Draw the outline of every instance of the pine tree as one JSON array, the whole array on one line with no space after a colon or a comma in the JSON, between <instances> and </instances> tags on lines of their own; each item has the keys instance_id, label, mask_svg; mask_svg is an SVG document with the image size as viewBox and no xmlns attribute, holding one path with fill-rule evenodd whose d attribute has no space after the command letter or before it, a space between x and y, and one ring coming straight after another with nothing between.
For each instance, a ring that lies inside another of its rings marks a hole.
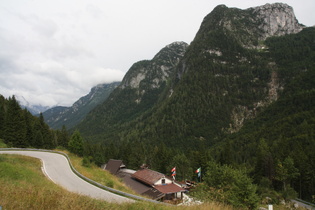
<instances>
[{"instance_id":1,"label":"pine tree","mask_svg":"<svg viewBox=\"0 0 315 210\"><path fill-rule=\"evenodd\" d=\"M69 137L67 130L65 125L63 125L61 130L59 131L58 129L57 133L58 145L63 147L66 148L68 147Z\"/></svg>"},{"instance_id":2,"label":"pine tree","mask_svg":"<svg viewBox=\"0 0 315 210\"><path fill-rule=\"evenodd\" d=\"M175 166L176 166L176 178L177 180L181 180L190 179L192 174L193 169L191 168L190 163L190 162L184 153L180 153L176 155L175 155L170 162L169 167L170 169ZM168 173L170 173L169 171Z\"/></svg>"},{"instance_id":3,"label":"pine tree","mask_svg":"<svg viewBox=\"0 0 315 210\"><path fill-rule=\"evenodd\" d=\"M291 184L292 179L296 178L300 174L298 170L294 165L294 162L292 158L291 157L287 157L283 162L278 161L277 163L276 170L276 180L277 180L283 183L283 187L284 191L286 191L288 186L290 187L290 182Z\"/></svg>"},{"instance_id":4,"label":"pine tree","mask_svg":"<svg viewBox=\"0 0 315 210\"><path fill-rule=\"evenodd\" d=\"M34 123L33 131L34 133L34 137L32 138L31 145L36 148L42 148L44 147L44 143L41 124L39 120L37 118Z\"/></svg>"},{"instance_id":5,"label":"pine tree","mask_svg":"<svg viewBox=\"0 0 315 210\"><path fill-rule=\"evenodd\" d=\"M0 97L0 139L3 139L4 137L4 132L6 123L5 122L5 118L6 114L5 109L5 100L3 96L1 94Z\"/></svg>"},{"instance_id":6,"label":"pine tree","mask_svg":"<svg viewBox=\"0 0 315 210\"><path fill-rule=\"evenodd\" d=\"M26 135L25 139L28 146L32 146L31 144L32 140L34 137L34 133L33 126L35 117L27 110L25 108L24 112L24 116L26 131Z\"/></svg>"},{"instance_id":7,"label":"pine tree","mask_svg":"<svg viewBox=\"0 0 315 210\"><path fill-rule=\"evenodd\" d=\"M45 123L44 118L42 113L41 112L39 118L40 128L43 138L43 143L44 143L43 147L47 149L49 149L53 148L53 136L50 130L48 125Z\"/></svg>"},{"instance_id":8,"label":"pine tree","mask_svg":"<svg viewBox=\"0 0 315 210\"><path fill-rule=\"evenodd\" d=\"M44 143L44 139L42 134L40 130L36 130L35 133L34 139L32 140L34 140L34 144L33 146L37 148L43 148Z\"/></svg>"},{"instance_id":9,"label":"pine tree","mask_svg":"<svg viewBox=\"0 0 315 210\"><path fill-rule=\"evenodd\" d=\"M266 177L271 180L273 179L274 175L274 163L272 155L270 149L265 140L266 139L261 138L257 147L257 159L255 167L255 172L259 179L262 177Z\"/></svg>"},{"instance_id":10,"label":"pine tree","mask_svg":"<svg viewBox=\"0 0 315 210\"><path fill-rule=\"evenodd\" d=\"M26 142L26 125L25 120L22 114L22 110L19 105L14 96L11 98L9 98L8 102L8 106L6 118L6 122L5 135L4 139L6 143L12 144L12 146L17 147L24 147L28 146Z\"/></svg>"},{"instance_id":11,"label":"pine tree","mask_svg":"<svg viewBox=\"0 0 315 210\"><path fill-rule=\"evenodd\" d=\"M79 131L77 130L76 130L71 137L69 142L68 145L69 150L73 153L78 155L79 156L83 156L83 149L84 151L83 143L83 139Z\"/></svg>"}]
</instances>

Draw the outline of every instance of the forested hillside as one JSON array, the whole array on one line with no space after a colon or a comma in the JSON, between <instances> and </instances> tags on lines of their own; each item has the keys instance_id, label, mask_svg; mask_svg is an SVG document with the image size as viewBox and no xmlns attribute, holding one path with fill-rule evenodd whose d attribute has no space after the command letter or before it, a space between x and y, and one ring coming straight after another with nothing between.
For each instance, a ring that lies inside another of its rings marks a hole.
<instances>
[{"instance_id":1,"label":"forested hillside","mask_svg":"<svg viewBox=\"0 0 315 210\"><path fill-rule=\"evenodd\" d=\"M140 61L132 65L119 86L118 86L104 103L95 109L86 117L84 121L77 126L85 137L95 142L96 139L99 143L106 136L107 139L115 139L117 136L117 131L122 131L122 125L129 127L131 121L148 112L150 112L154 105L158 103L165 95L165 90L168 88L170 79L173 74L180 59L183 56L188 45L183 42L174 42L160 50L154 57L152 60L146 60Z\"/></svg>"},{"instance_id":2,"label":"forested hillside","mask_svg":"<svg viewBox=\"0 0 315 210\"><path fill-rule=\"evenodd\" d=\"M67 132L64 127L61 131L54 131L50 129L48 125L44 121L42 114L38 117L33 116L30 112L25 109L22 109L17 101L14 96L7 99L0 95L0 139L4 140L4 143L11 147L24 148L30 147L35 148L40 148L51 149L59 146L68 147L68 136Z\"/></svg>"},{"instance_id":3,"label":"forested hillside","mask_svg":"<svg viewBox=\"0 0 315 210\"><path fill-rule=\"evenodd\" d=\"M310 201L315 189L314 170L314 109L314 72L315 28L303 28L296 20L292 8L284 4L274 4L245 10L241 10L220 5L204 19L196 36L175 68L175 72L161 94L153 95L156 103L149 103L148 108L133 112L142 106L136 103L139 89L128 89L119 98L115 90L106 103L111 104L93 111L79 127L85 137L93 142L102 143L111 157L122 159L130 168L136 168L143 163L149 164L152 168L164 173L169 173L170 168L177 166L178 179L195 178L194 170L202 166L204 174L205 185L204 192L210 193L213 182L210 178L212 169L220 173L225 171L233 176L241 177L245 174L255 183L261 196L268 194L275 200L282 196L286 198L297 195ZM144 69L150 61L142 61L134 65L131 70L136 67ZM257 194L256 188L248 181L250 191ZM109 113L113 116L110 121L106 120ZM229 188L223 198L233 189ZM256 198L252 195L251 200L255 203ZM280 197L274 190L282 193ZM230 180L239 181L236 177ZM227 164L228 168L222 165Z\"/></svg>"},{"instance_id":4,"label":"forested hillside","mask_svg":"<svg viewBox=\"0 0 315 210\"><path fill-rule=\"evenodd\" d=\"M90 92L85 96L82 97L78 100L70 107L63 107L59 106L55 107L43 112L43 114L45 121L51 128L56 129L61 129L64 125L68 129L72 128L83 120L87 114L97 106L105 101L113 90L121 83L119 82L114 82L109 84L100 84L92 88Z\"/></svg>"},{"instance_id":5,"label":"forested hillside","mask_svg":"<svg viewBox=\"0 0 315 210\"><path fill-rule=\"evenodd\" d=\"M311 199L310 195L314 195L315 183L315 85L315 28L307 28L298 34L272 38L268 39L266 43L269 48L270 56L275 60L278 67L278 77L282 78L284 88L280 95L279 100L269 106L253 120L247 122L240 132L230 135L221 142L222 143L211 150L219 162L236 165L245 163L249 167L253 169L252 174L257 183L261 182L264 178L268 178L274 187L281 190L283 185L291 185L299 194L303 199ZM287 175L279 176L280 167L289 159L297 170L298 175L290 177L292 172L287 171Z\"/></svg>"}]
</instances>

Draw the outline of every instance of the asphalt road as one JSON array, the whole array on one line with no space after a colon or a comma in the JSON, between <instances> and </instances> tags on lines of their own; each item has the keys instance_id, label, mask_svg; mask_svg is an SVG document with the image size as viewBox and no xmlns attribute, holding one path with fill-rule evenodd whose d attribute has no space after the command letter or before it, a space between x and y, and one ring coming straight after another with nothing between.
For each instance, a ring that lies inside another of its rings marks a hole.
<instances>
[{"instance_id":1,"label":"asphalt road","mask_svg":"<svg viewBox=\"0 0 315 210\"><path fill-rule=\"evenodd\" d=\"M93 198L100 199L110 202L120 203L125 202L134 202L134 200L123 197L107 191L97 187L87 182L80 178L75 174L73 172L70 167L67 159L63 155L54 153L35 151L0 151L0 154L16 154L34 157L40 159L43 164L43 170L47 177L52 180L56 184L61 186L69 191L89 196Z\"/></svg>"}]
</instances>

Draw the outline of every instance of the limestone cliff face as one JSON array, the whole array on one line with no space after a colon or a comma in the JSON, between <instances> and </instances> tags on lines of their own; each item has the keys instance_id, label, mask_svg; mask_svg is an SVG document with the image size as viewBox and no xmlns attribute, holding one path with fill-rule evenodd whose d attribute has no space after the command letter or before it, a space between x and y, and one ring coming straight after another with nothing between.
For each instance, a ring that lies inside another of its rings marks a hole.
<instances>
[{"instance_id":1,"label":"limestone cliff face","mask_svg":"<svg viewBox=\"0 0 315 210\"><path fill-rule=\"evenodd\" d=\"M120 87L123 89L128 87L131 88L141 88L141 84L146 86L146 88L154 89L155 88L159 88L161 84L167 80L172 73L182 57L183 57L185 52L188 45L184 42L175 42L170 44L163 48L160 52L155 55L153 59L149 61L147 60L138 62L133 65L127 73L124 78Z\"/></svg>"},{"instance_id":2,"label":"limestone cliff face","mask_svg":"<svg viewBox=\"0 0 315 210\"><path fill-rule=\"evenodd\" d=\"M159 51L152 60L144 60L134 63L128 71L119 86L115 89L104 103L89 113L89 114L82 123L77 126L83 134L87 136L107 135L115 135L123 130L116 131L117 126L121 128L122 124L129 128L129 122L137 119L143 114L148 112L161 100L166 96L165 91L169 87L168 82L175 71L175 69L180 60L184 55L189 44L182 42L175 42L168 45Z\"/></svg>"},{"instance_id":3,"label":"limestone cliff face","mask_svg":"<svg viewBox=\"0 0 315 210\"><path fill-rule=\"evenodd\" d=\"M247 48L254 48L258 46L260 41L262 41L271 36L279 36L287 34L298 33L303 29L303 25L300 24L296 18L292 7L282 3L276 3L272 4L268 4L243 10L236 8L229 8L224 5L219 5L208 15L204 18L196 38L199 38L198 34L202 34L208 31L217 31L222 30L225 35L229 36L231 35L237 38L242 45Z\"/></svg>"},{"instance_id":4,"label":"limestone cliff face","mask_svg":"<svg viewBox=\"0 0 315 210\"><path fill-rule=\"evenodd\" d=\"M279 36L293 33L297 33L301 31L303 27L297 20L294 13L293 8L286 4L280 3L276 3L274 4L267 4L263 6L256 7L248 9L255 17L254 20L259 23L258 28L261 29L261 36L258 38L263 40L269 37L274 36Z\"/></svg>"},{"instance_id":5,"label":"limestone cliff face","mask_svg":"<svg viewBox=\"0 0 315 210\"><path fill-rule=\"evenodd\" d=\"M137 96L136 102L139 104L141 101L144 94L150 90L159 89L170 77L174 73L175 69L178 64L180 60L184 55L188 46L185 42L175 42L170 44L163 48L160 52L156 54L152 60L146 60L135 63L129 70L125 76L120 86L121 89L129 88L132 89L136 89L138 97Z\"/></svg>"},{"instance_id":6,"label":"limestone cliff face","mask_svg":"<svg viewBox=\"0 0 315 210\"><path fill-rule=\"evenodd\" d=\"M296 18L292 7L286 4L280 3L276 3L250 8L244 10L236 8L229 8L224 5L219 5L210 13L205 17L195 38L192 44L199 46L189 47L192 48L197 48L202 52L202 56L209 55L214 58L214 62L225 64L230 63L225 59L231 56L232 53L241 62L248 62L248 58L239 56L239 48L235 47L235 43L236 43L247 49L264 49L263 41L272 36L280 36L300 32L304 27ZM186 55L180 64L180 68L176 73L179 80L185 71L189 70L185 57L189 57ZM194 49L193 53L196 53Z\"/></svg>"},{"instance_id":7,"label":"limestone cliff face","mask_svg":"<svg viewBox=\"0 0 315 210\"><path fill-rule=\"evenodd\" d=\"M252 28L251 31L252 34L256 34L258 41L262 41L267 39L268 37L277 36L281 36L289 34L294 34L300 32L304 27L297 20L294 13L293 8L286 4L278 3L273 4L268 4L261 6L248 9L247 12L251 13L253 18L248 19L253 23L257 23L257 27ZM279 95L279 91L284 88L279 84L279 80L277 70L277 66L275 62L272 62L268 64L267 68L270 69L270 79L268 83L266 88L268 93L266 97L262 100L254 103L252 109L248 109L246 106L242 106L238 105L233 109L231 116L231 122L229 130L230 133L236 132L242 127L245 120L254 118L256 114L256 109L261 107L265 107L278 99ZM244 45L245 48L251 48L254 46L248 45ZM258 45L256 48L260 48Z\"/></svg>"},{"instance_id":8,"label":"limestone cliff face","mask_svg":"<svg viewBox=\"0 0 315 210\"><path fill-rule=\"evenodd\" d=\"M292 7L286 4L280 3L276 3L245 9L229 8L224 5L219 5L210 13L205 17L195 38L188 49L176 73L178 80L183 80L185 74L195 78L197 74L206 75L207 80L200 78L197 79L207 84L203 89L209 89L213 96L221 100L233 101L227 113L226 118L230 118L230 125L221 127L228 127L227 132L237 132L243 125L246 120L253 118L257 115L258 111L277 100L281 91L283 84L277 73L278 69L276 61L272 60L267 61L264 56L269 52L264 41L270 37L299 33L304 27L296 18ZM248 87L240 86L241 83L249 85ZM244 72L250 72L248 75ZM212 80L211 84L208 80Z\"/></svg>"}]
</instances>

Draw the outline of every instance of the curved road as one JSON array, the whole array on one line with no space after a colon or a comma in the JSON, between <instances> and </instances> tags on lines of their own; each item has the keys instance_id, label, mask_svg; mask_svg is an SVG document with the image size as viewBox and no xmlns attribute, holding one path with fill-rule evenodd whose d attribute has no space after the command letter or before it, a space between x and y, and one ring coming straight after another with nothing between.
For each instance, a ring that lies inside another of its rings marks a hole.
<instances>
[{"instance_id":1,"label":"curved road","mask_svg":"<svg viewBox=\"0 0 315 210\"><path fill-rule=\"evenodd\" d=\"M63 155L54 153L35 151L0 151L0 154L16 154L34 157L42 160L44 172L53 182L59 185L72 192L78 193L80 194L89 196L93 198L100 199L110 202L122 203L123 202L134 202L134 200L129 199L125 197L120 196L97 187L87 182L80 178L75 174L73 172L70 167L67 159Z\"/></svg>"}]
</instances>

